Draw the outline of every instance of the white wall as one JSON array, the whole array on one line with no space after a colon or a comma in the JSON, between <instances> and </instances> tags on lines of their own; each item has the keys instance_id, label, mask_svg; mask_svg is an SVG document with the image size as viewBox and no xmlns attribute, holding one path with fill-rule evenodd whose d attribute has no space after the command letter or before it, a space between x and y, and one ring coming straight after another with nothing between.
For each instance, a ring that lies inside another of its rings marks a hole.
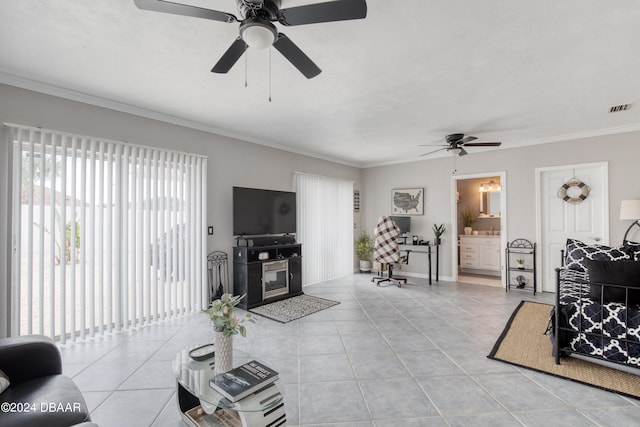
<instances>
[{"instance_id":1,"label":"white wall","mask_svg":"<svg viewBox=\"0 0 640 427\"><path fill-rule=\"evenodd\" d=\"M610 228L611 244L620 244L630 221L618 220L621 199L640 199L640 131L511 149L503 149L480 153L476 152L457 159L457 175L488 173L502 170L506 171L507 221L507 239L524 238L535 241L536 233L535 168L562 165L605 161L609 162ZM447 157L402 164L364 169L362 175L364 188L360 196L367 211L362 221L362 227L372 230L379 216L390 212L391 206L390 202L391 188L425 187L425 216L412 217L412 234L417 234L426 240L432 240L433 236L431 229L432 223L445 223L451 231L452 206L451 181L452 161ZM441 250L440 268L441 276L452 277L451 245L457 240L448 231L443 237L443 246ZM414 257L415 263L401 267L403 271L425 274L427 268Z\"/></svg>"},{"instance_id":2,"label":"white wall","mask_svg":"<svg viewBox=\"0 0 640 427\"><path fill-rule=\"evenodd\" d=\"M292 191L293 171L336 177L356 182L354 189L360 188L360 169L297 154L163 122L14 87L0 84L0 123L13 123L151 146L159 147L208 156L208 224L214 226L214 235L208 238L208 251L221 250L230 254L234 242L232 238L232 186L241 186ZM7 182L8 167L1 167L0 179L3 183ZM3 232L0 236L0 243L4 248L4 243ZM0 150L7 149L3 138ZM7 282L1 280L0 290ZM359 221L358 213L353 220ZM232 266L230 262L229 267L231 275Z\"/></svg>"}]
</instances>

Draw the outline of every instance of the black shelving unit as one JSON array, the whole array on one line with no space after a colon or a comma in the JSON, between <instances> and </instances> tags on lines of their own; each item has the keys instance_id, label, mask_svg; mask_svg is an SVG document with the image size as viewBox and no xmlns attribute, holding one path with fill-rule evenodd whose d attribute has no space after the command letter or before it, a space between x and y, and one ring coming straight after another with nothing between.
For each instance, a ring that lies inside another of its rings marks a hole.
<instances>
[{"instance_id":1,"label":"black shelving unit","mask_svg":"<svg viewBox=\"0 0 640 427\"><path fill-rule=\"evenodd\" d=\"M244 246L237 246L233 248L233 279L234 283L233 292L237 295L248 294L237 306L246 310L268 303L302 294L302 267L301 244L297 244L286 244L248 247ZM266 299L263 298L263 264L272 262L287 262L289 277L289 293Z\"/></svg>"},{"instance_id":2,"label":"black shelving unit","mask_svg":"<svg viewBox=\"0 0 640 427\"><path fill-rule=\"evenodd\" d=\"M537 290L536 257L536 244L524 239L516 239L508 244L505 250L506 254L506 292L512 289L532 291L534 296ZM519 267L515 259L520 259L524 260L524 267Z\"/></svg>"}]
</instances>

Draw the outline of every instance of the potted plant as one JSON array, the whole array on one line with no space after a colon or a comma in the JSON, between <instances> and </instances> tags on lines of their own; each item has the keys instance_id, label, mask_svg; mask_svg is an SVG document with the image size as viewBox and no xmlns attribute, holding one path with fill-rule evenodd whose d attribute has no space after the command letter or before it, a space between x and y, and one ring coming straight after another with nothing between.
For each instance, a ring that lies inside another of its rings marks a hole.
<instances>
[{"instance_id":1,"label":"potted plant","mask_svg":"<svg viewBox=\"0 0 640 427\"><path fill-rule=\"evenodd\" d=\"M371 271L371 257L374 251L373 242L372 238L364 231L360 236L355 242L356 248L355 247L356 253L360 261L359 268L360 266L360 272L367 272Z\"/></svg>"},{"instance_id":2,"label":"potted plant","mask_svg":"<svg viewBox=\"0 0 640 427\"><path fill-rule=\"evenodd\" d=\"M472 232L472 226L476 219L476 215L474 211L472 211L470 207L466 206L463 210L461 214L464 226L464 231L465 235L470 235Z\"/></svg>"},{"instance_id":3,"label":"potted plant","mask_svg":"<svg viewBox=\"0 0 640 427\"><path fill-rule=\"evenodd\" d=\"M218 299L213 301L210 306L205 312L209 315L211 321L214 327L215 345L215 362L214 369L215 373L222 373L231 369L233 364L232 355L233 357L233 336L239 334L246 338L246 328L243 324L246 320L250 322L255 322L250 313L246 314L245 318L239 318L234 312L234 307L247 295L235 296L229 293L225 293Z\"/></svg>"},{"instance_id":4,"label":"potted plant","mask_svg":"<svg viewBox=\"0 0 640 427\"><path fill-rule=\"evenodd\" d=\"M525 260L523 259L518 258L517 260L516 258L517 268L519 269L523 269L526 267L524 266Z\"/></svg>"},{"instance_id":5,"label":"potted plant","mask_svg":"<svg viewBox=\"0 0 640 427\"><path fill-rule=\"evenodd\" d=\"M433 224L433 229L435 237L434 242L435 245L439 245L441 243L441 239L440 237L446 230L446 228L444 224L436 225L438 224Z\"/></svg>"}]
</instances>

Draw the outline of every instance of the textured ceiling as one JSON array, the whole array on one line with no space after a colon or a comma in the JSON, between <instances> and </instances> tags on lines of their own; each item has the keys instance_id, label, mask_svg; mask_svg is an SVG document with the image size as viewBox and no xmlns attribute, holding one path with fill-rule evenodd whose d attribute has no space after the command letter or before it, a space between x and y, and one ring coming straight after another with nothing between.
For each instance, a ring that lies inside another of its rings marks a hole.
<instances>
[{"instance_id":1,"label":"textured ceiling","mask_svg":"<svg viewBox=\"0 0 640 427\"><path fill-rule=\"evenodd\" d=\"M0 0L0 82L45 91L142 114L250 141L362 167L421 159L420 155L432 149L418 144L440 143L446 134L459 132L476 135L480 141L503 141L502 148L640 129L640 0L565 0L368 0L367 19L288 27L278 25L324 72L308 81L277 52L249 50L246 66L248 84L245 88L245 62L242 58L228 74L214 74L209 71L238 35L238 25L140 10L129 0ZM190 4L237 14L234 0L183 0ZM630 110L610 115L609 106L634 102ZM282 0L282 7L297 6L315 1ZM488 148L467 149L471 155Z\"/></svg>"}]
</instances>

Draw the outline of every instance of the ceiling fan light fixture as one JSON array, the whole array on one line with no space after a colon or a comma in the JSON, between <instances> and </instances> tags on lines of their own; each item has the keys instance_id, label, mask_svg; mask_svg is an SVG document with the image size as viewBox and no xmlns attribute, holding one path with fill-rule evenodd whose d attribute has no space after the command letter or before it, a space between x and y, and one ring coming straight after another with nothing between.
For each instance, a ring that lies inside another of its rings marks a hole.
<instances>
[{"instance_id":1,"label":"ceiling fan light fixture","mask_svg":"<svg viewBox=\"0 0 640 427\"><path fill-rule=\"evenodd\" d=\"M271 46L275 42L277 35L277 31L274 25L268 21L256 18L244 24L240 28L240 36L249 47L260 49L265 49Z\"/></svg>"}]
</instances>

